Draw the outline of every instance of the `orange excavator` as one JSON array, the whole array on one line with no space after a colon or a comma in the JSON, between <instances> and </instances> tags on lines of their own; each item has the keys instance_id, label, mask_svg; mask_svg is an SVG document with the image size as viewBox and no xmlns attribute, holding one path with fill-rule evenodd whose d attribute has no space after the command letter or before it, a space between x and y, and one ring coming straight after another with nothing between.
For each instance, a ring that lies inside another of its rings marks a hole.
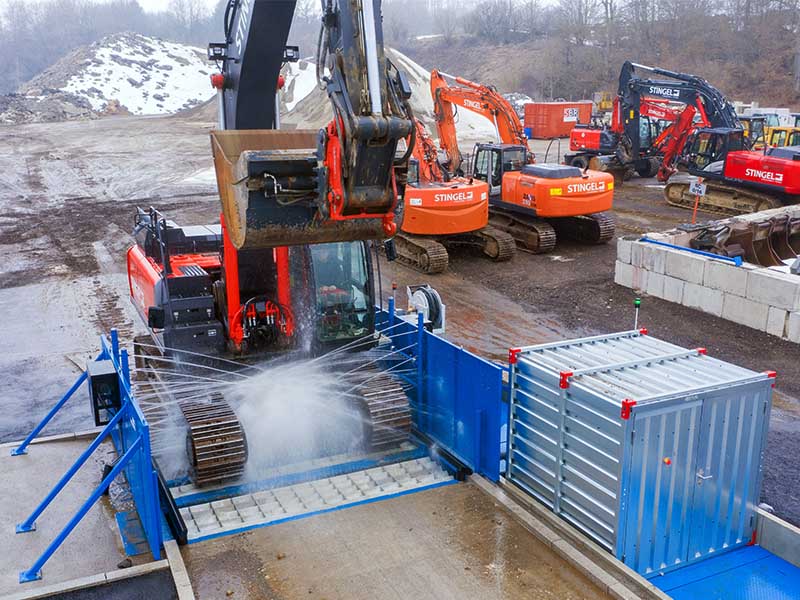
<instances>
[{"instance_id":1,"label":"orange excavator","mask_svg":"<svg viewBox=\"0 0 800 600\"><path fill-rule=\"evenodd\" d=\"M488 184L484 181L457 176L451 177L439 164L437 147L420 121L415 119L415 134L412 154L404 196L404 215L401 229L394 239L399 261L426 273L436 273L444 271L448 267L449 257L447 247L458 245L467 245L480 248L491 260L502 261L512 258L516 248L515 241L511 235L488 225Z\"/></svg>"},{"instance_id":2,"label":"orange excavator","mask_svg":"<svg viewBox=\"0 0 800 600\"><path fill-rule=\"evenodd\" d=\"M431 71L431 91L440 146L449 157L445 165L451 173L463 174L463 158L459 149L455 121L455 108L463 108L482 115L494 124L499 142L475 144L470 167L471 176L489 184L489 208L491 225L512 235L521 248L534 253L548 252L555 247L557 235L573 239L582 243L597 244L606 242L613 237L615 229L613 217L603 212L612 208L614 183L612 174L559 164L536 164L519 119L512 106L495 89L457 77L449 77L458 85L450 85L440 71Z\"/></svg>"}]
</instances>

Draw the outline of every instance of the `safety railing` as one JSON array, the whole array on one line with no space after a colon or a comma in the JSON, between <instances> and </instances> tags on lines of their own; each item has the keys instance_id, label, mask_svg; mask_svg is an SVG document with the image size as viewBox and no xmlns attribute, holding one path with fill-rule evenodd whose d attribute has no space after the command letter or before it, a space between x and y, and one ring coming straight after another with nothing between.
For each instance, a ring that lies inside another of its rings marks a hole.
<instances>
[{"instance_id":1,"label":"safety railing","mask_svg":"<svg viewBox=\"0 0 800 600\"><path fill-rule=\"evenodd\" d=\"M412 403L415 428L472 470L494 481L498 481L500 473L503 416L505 408L502 401L503 386L502 367L481 358L424 329L422 314L417 315L417 323L407 322L396 314L394 302L390 299L388 311L378 311L375 324L379 330L390 331L393 345L415 360L416 374Z\"/></svg>"},{"instance_id":2,"label":"safety railing","mask_svg":"<svg viewBox=\"0 0 800 600\"><path fill-rule=\"evenodd\" d=\"M120 350L117 332L112 330L110 338L101 337L101 351L95 361L111 361L118 378L122 404L102 430L25 520L16 527L16 533L34 532L37 520L106 438L111 437L116 448L118 457L100 483L51 542L30 568L20 572L19 579L20 583L41 579L41 569L116 478L124 473L137 509L138 515L150 549L155 559L160 559L162 540L161 517L156 472L153 466L150 445L149 428L147 422L133 398L131 391L128 355L125 349ZM88 373L84 371L69 390L56 404L23 442L11 452L14 456L25 454L29 445L88 378Z\"/></svg>"}]
</instances>

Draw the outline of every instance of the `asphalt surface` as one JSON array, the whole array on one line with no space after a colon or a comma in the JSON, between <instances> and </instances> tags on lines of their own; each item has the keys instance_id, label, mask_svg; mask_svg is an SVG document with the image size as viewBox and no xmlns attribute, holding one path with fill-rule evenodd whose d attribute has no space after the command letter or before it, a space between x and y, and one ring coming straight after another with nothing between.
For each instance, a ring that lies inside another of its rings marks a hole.
<instances>
[{"instance_id":1,"label":"asphalt surface","mask_svg":"<svg viewBox=\"0 0 800 600\"><path fill-rule=\"evenodd\" d=\"M219 209L213 181L207 177L211 162L208 132L212 123L173 117L146 118L126 117L91 121L0 127L5 142L0 150L0 246L4 260L0 266L0 311L6 315L0 361L0 442L22 438L69 385L99 346L98 336L115 326L126 340L143 328L128 300L125 261L135 207L153 205L182 225L215 222ZM588 247L565 243L548 255L536 256L520 252L508 263L494 264L470 249L452 254L449 273L425 277L394 263L383 265L384 297L393 279L400 284L428 282L437 287L448 305L448 337L489 358L503 360L508 346L632 328L634 292L613 284L614 245ZM660 299L644 297L641 318L653 335L687 347L705 346L712 355L755 370L776 370L779 374L764 467L763 499L781 516L800 525L800 375L800 346ZM689 219L688 212L666 206L655 181L634 179L616 190L615 209L619 235L665 230ZM89 405L82 391L47 429L47 433L87 428Z\"/></svg>"}]
</instances>

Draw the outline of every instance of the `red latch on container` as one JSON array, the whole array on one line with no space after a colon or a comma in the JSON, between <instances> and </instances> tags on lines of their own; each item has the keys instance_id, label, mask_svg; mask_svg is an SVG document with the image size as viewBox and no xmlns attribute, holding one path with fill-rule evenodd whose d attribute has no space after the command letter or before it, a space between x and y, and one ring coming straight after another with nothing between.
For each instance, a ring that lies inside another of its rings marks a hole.
<instances>
[{"instance_id":1,"label":"red latch on container","mask_svg":"<svg viewBox=\"0 0 800 600\"><path fill-rule=\"evenodd\" d=\"M211 82L212 87L219 90L224 88L225 78L222 73L215 73L210 76Z\"/></svg>"},{"instance_id":2,"label":"red latch on container","mask_svg":"<svg viewBox=\"0 0 800 600\"><path fill-rule=\"evenodd\" d=\"M285 78L282 74L278 76L277 85L277 90L282 90L285 84Z\"/></svg>"},{"instance_id":3,"label":"red latch on container","mask_svg":"<svg viewBox=\"0 0 800 600\"><path fill-rule=\"evenodd\" d=\"M634 400L630 399L625 399L622 401L621 412L621 417L623 420L627 420L630 418L631 412L632 407L638 403Z\"/></svg>"},{"instance_id":4,"label":"red latch on container","mask_svg":"<svg viewBox=\"0 0 800 600\"><path fill-rule=\"evenodd\" d=\"M560 377L559 386L561 389L565 389L569 388L569 378L573 376L573 372L569 371L560 371Z\"/></svg>"},{"instance_id":5,"label":"red latch on container","mask_svg":"<svg viewBox=\"0 0 800 600\"><path fill-rule=\"evenodd\" d=\"M707 349L703 347L700 347L695 349L700 355L707 355Z\"/></svg>"},{"instance_id":6,"label":"red latch on container","mask_svg":"<svg viewBox=\"0 0 800 600\"><path fill-rule=\"evenodd\" d=\"M768 378L775 379L777 378L777 372L773 370L770 370L765 372ZM775 389L775 383L773 382L771 387Z\"/></svg>"},{"instance_id":7,"label":"red latch on container","mask_svg":"<svg viewBox=\"0 0 800 600\"><path fill-rule=\"evenodd\" d=\"M638 330L641 335L647 335L648 333L648 329L646 328L642 328Z\"/></svg>"},{"instance_id":8,"label":"red latch on container","mask_svg":"<svg viewBox=\"0 0 800 600\"><path fill-rule=\"evenodd\" d=\"M512 365L517 363L518 357L521 351L521 348L509 348L508 355L508 362Z\"/></svg>"}]
</instances>

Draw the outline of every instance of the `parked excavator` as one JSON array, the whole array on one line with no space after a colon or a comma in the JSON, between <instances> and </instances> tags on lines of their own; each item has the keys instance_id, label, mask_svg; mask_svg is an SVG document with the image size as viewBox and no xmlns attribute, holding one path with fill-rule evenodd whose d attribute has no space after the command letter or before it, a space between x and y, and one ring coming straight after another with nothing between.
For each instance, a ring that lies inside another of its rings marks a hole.
<instances>
[{"instance_id":1,"label":"parked excavator","mask_svg":"<svg viewBox=\"0 0 800 600\"><path fill-rule=\"evenodd\" d=\"M720 91L700 77L649 66L625 62L620 79L620 87L625 88L632 81L632 93L636 95L645 81L649 94L680 102L686 105L664 143L662 163L658 173L659 180L666 182L665 197L668 203L690 209L696 207L706 211L727 214L751 213L797 202L800 198L800 147L767 148L761 153L750 149L751 140L744 134L744 129L733 106ZM638 151L638 135L626 135L621 144L630 156L636 156ZM640 114L634 110L626 118L626 130L638 131ZM700 198L690 192L690 187L699 177L706 186L706 194ZM640 78L636 71L642 71L665 79Z\"/></svg>"},{"instance_id":2,"label":"parked excavator","mask_svg":"<svg viewBox=\"0 0 800 600\"><path fill-rule=\"evenodd\" d=\"M449 77L456 85L449 84L444 73L434 69L431 73L431 91L440 146L449 158L444 165L451 174L463 174L464 159L459 149L455 117L457 109L466 109L484 116L494 124L499 142L475 144L470 169L471 177L489 183L490 225L511 234L522 249L535 253L549 252L555 247L557 235L573 239L582 243L597 244L606 242L614 236L614 219L604 212L612 208L614 180L610 174L558 164L536 164L534 155L530 150L519 117L507 100L493 88L458 77Z\"/></svg>"},{"instance_id":3,"label":"parked excavator","mask_svg":"<svg viewBox=\"0 0 800 600\"><path fill-rule=\"evenodd\" d=\"M131 299L151 333L135 341L138 366L151 365L150 377L214 355L225 365L288 352L320 354L335 347L361 351L376 345L373 272L367 240L381 240L396 234L402 213L397 184L406 172L412 148L400 152L397 144L414 136L414 118L408 103L412 91L405 76L384 56L380 2L324 1L317 62L320 84L327 90L334 119L321 131L280 131L277 97L281 65L298 57L298 47L286 46L296 0L229 0L224 17L225 42L209 45L209 56L220 68L211 78L219 100L219 129L210 133L221 204L220 224L197 227L180 227L153 209L136 213L136 243L127 253ZM200 485L232 479L242 474L248 452L242 426L225 399L215 395L200 399L175 396L165 406L178 405L187 423L187 443L195 483ZM405 440L411 425L409 402L400 383L393 377L377 371L366 386L353 391L351 403L367 450Z\"/></svg>"},{"instance_id":4,"label":"parked excavator","mask_svg":"<svg viewBox=\"0 0 800 600\"><path fill-rule=\"evenodd\" d=\"M446 269L449 261L448 248L457 245L467 245L480 248L484 254L495 261L509 260L514 254L516 247L514 239L509 234L488 225L489 216L488 183L477 179L449 175L438 162L438 149L420 120L415 121L416 132L404 196L403 220L401 229L393 239L399 260L416 269L426 273L439 273Z\"/></svg>"}]
</instances>

